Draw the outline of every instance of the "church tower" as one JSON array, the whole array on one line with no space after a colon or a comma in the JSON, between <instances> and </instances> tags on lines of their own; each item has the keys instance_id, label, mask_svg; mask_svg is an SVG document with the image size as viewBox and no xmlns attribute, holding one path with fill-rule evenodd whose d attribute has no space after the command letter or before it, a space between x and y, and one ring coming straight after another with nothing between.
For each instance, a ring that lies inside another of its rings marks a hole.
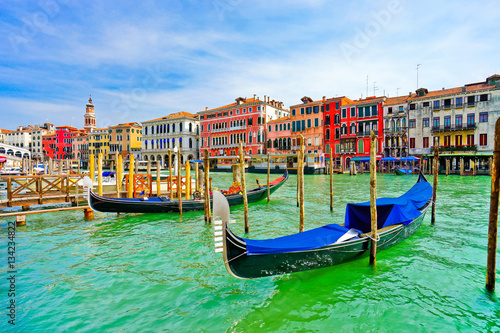
<instances>
[{"instance_id":1,"label":"church tower","mask_svg":"<svg viewBox=\"0 0 500 333\"><path fill-rule=\"evenodd\" d=\"M85 123L84 124L84 129L88 131L88 132L92 132L96 127L96 117L94 111L94 106L92 103L91 95L86 106L86 112L84 116Z\"/></svg>"}]
</instances>

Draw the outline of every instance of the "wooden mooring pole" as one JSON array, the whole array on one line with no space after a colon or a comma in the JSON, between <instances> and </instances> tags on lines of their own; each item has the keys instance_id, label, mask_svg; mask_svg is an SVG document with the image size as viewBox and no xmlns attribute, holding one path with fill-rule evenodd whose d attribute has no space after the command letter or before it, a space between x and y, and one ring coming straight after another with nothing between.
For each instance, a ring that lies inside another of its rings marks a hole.
<instances>
[{"instance_id":1,"label":"wooden mooring pole","mask_svg":"<svg viewBox=\"0 0 500 333\"><path fill-rule=\"evenodd\" d=\"M371 223L371 236L370 259L370 264L376 264L377 238L377 230L378 226L377 219L377 208L376 204L377 194L376 188L377 184L376 165L376 159L377 139L373 131L371 133L370 162L370 201Z\"/></svg>"},{"instance_id":2,"label":"wooden mooring pole","mask_svg":"<svg viewBox=\"0 0 500 333\"><path fill-rule=\"evenodd\" d=\"M244 151L242 142L240 140L239 147L240 162L241 178L241 186L243 198L244 210L244 212L245 233L249 233L248 205L248 202L246 190L245 173L245 151Z\"/></svg>"},{"instance_id":3,"label":"wooden mooring pole","mask_svg":"<svg viewBox=\"0 0 500 333\"><path fill-rule=\"evenodd\" d=\"M134 156L135 155L131 154L129 156L129 177L128 181L129 181L128 193L127 197L129 198L133 198L134 194Z\"/></svg>"},{"instance_id":4,"label":"wooden mooring pole","mask_svg":"<svg viewBox=\"0 0 500 333\"><path fill-rule=\"evenodd\" d=\"M89 170L90 174L89 175L92 182L94 182L95 170L94 163L95 159L94 154L90 154L89 163ZM49 166L52 164L51 160ZM51 170L50 173L52 173Z\"/></svg>"},{"instance_id":5,"label":"wooden mooring pole","mask_svg":"<svg viewBox=\"0 0 500 333\"><path fill-rule=\"evenodd\" d=\"M178 149L177 158L177 164L178 168L177 179L177 195L179 207L179 213L182 217L182 184L181 165L182 167L181 160L181 155L180 148Z\"/></svg>"},{"instance_id":6,"label":"wooden mooring pole","mask_svg":"<svg viewBox=\"0 0 500 333\"><path fill-rule=\"evenodd\" d=\"M333 161L332 154L330 154L329 168L330 180L330 211L333 211Z\"/></svg>"},{"instance_id":7,"label":"wooden mooring pole","mask_svg":"<svg viewBox=\"0 0 500 333\"><path fill-rule=\"evenodd\" d=\"M204 204L205 212L205 220L209 223L211 223L211 214L210 201L209 180L209 158L208 149L205 149L204 154L204 173L205 177L204 186L204 192L205 206Z\"/></svg>"},{"instance_id":8,"label":"wooden mooring pole","mask_svg":"<svg viewBox=\"0 0 500 333\"><path fill-rule=\"evenodd\" d=\"M270 154L268 151L267 156L267 191L267 202L271 201L270 200L270 166L271 162L270 158Z\"/></svg>"},{"instance_id":9,"label":"wooden mooring pole","mask_svg":"<svg viewBox=\"0 0 500 333\"><path fill-rule=\"evenodd\" d=\"M98 195L101 196L103 195L103 186L102 181L103 183L102 171L103 157L101 151L98 155Z\"/></svg>"},{"instance_id":10,"label":"wooden mooring pole","mask_svg":"<svg viewBox=\"0 0 500 333\"><path fill-rule=\"evenodd\" d=\"M300 202L299 209L300 219L299 232L303 232L305 223L304 222L305 218L304 201L305 200L304 195L304 164L305 148L304 139L301 135L300 160L301 158L300 171Z\"/></svg>"},{"instance_id":11,"label":"wooden mooring pole","mask_svg":"<svg viewBox=\"0 0 500 333\"><path fill-rule=\"evenodd\" d=\"M195 191L199 192L198 191L200 190L199 185L199 169L198 162L195 162Z\"/></svg>"},{"instance_id":12,"label":"wooden mooring pole","mask_svg":"<svg viewBox=\"0 0 500 333\"><path fill-rule=\"evenodd\" d=\"M435 222L435 209L437 193L438 180L439 162L439 144L436 143L434 149L434 159L433 163L434 169L433 190L432 199L432 208L431 223L434 224Z\"/></svg>"},{"instance_id":13,"label":"wooden mooring pole","mask_svg":"<svg viewBox=\"0 0 500 333\"><path fill-rule=\"evenodd\" d=\"M186 183L185 181L186 186L185 197L186 200L190 200L191 196L191 168L190 163L188 160L185 165L185 175Z\"/></svg>"},{"instance_id":14,"label":"wooden mooring pole","mask_svg":"<svg viewBox=\"0 0 500 333\"><path fill-rule=\"evenodd\" d=\"M119 154L117 160L117 167L116 180L116 184L117 198L120 198L121 196L121 185L123 174L123 159L121 154Z\"/></svg>"},{"instance_id":15,"label":"wooden mooring pole","mask_svg":"<svg viewBox=\"0 0 500 333\"><path fill-rule=\"evenodd\" d=\"M156 166L157 167L156 174L156 181L157 189L156 193L157 197L160 197L161 195L161 174L160 176L161 169L161 165L160 161L157 161Z\"/></svg>"},{"instance_id":16,"label":"wooden mooring pole","mask_svg":"<svg viewBox=\"0 0 500 333\"><path fill-rule=\"evenodd\" d=\"M487 258L487 265L486 286L487 290L492 291L495 289L496 265L497 239L498 223L499 197L500 187L500 179L499 175L500 171L500 119L497 119L495 126L493 161L493 162L490 166L492 181L491 187L489 220Z\"/></svg>"},{"instance_id":17,"label":"wooden mooring pole","mask_svg":"<svg viewBox=\"0 0 500 333\"><path fill-rule=\"evenodd\" d=\"M171 151L172 150L168 149L169 167L169 187L170 199L173 200L173 196L172 181L172 164Z\"/></svg>"}]
</instances>

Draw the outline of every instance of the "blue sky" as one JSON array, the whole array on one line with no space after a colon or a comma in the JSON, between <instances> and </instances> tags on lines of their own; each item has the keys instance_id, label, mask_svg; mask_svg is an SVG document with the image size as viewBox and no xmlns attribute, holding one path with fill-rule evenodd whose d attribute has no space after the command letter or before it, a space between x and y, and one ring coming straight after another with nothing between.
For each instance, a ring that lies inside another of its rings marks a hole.
<instances>
[{"instance_id":1,"label":"blue sky","mask_svg":"<svg viewBox=\"0 0 500 333\"><path fill-rule=\"evenodd\" d=\"M309 96L316 100L323 97L348 96L351 100L366 96L368 75L368 95L388 95L405 94L416 89L416 68L419 63L419 85L431 90L453 87L484 80L490 75L500 72L500 31L497 26L500 19L497 2L392 0L388 1L307 1L289 0L273 2L256 0L114 1L87 2L72 0L38 0L0 2L0 128L13 129L20 125L39 124L48 121L56 125L72 125L82 129L86 102L91 93L95 106L98 128L130 121L140 122L180 111L195 112L232 103L236 97L268 96L285 103L286 107L300 103L300 97Z\"/></svg>"}]
</instances>

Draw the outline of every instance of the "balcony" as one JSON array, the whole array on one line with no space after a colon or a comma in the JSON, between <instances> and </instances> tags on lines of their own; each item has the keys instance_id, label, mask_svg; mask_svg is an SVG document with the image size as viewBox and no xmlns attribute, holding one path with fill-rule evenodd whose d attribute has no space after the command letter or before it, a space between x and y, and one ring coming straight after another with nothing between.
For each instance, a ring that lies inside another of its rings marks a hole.
<instances>
[{"instance_id":1,"label":"balcony","mask_svg":"<svg viewBox=\"0 0 500 333\"><path fill-rule=\"evenodd\" d=\"M449 152L471 151L477 151L477 145L467 145L457 146L453 146L449 145L451 146L440 146L439 149L440 152L446 151ZM431 152L434 152L434 146L431 147Z\"/></svg>"},{"instance_id":2,"label":"balcony","mask_svg":"<svg viewBox=\"0 0 500 333\"><path fill-rule=\"evenodd\" d=\"M371 132L357 132L357 137L369 137L371 136ZM378 130L374 130L376 131L373 131L376 136L378 136Z\"/></svg>"},{"instance_id":3,"label":"balcony","mask_svg":"<svg viewBox=\"0 0 500 333\"><path fill-rule=\"evenodd\" d=\"M476 123L469 123L471 124L463 125L449 125L433 126L432 128L432 132L441 132L454 131L471 130L476 128Z\"/></svg>"},{"instance_id":4,"label":"balcony","mask_svg":"<svg viewBox=\"0 0 500 333\"><path fill-rule=\"evenodd\" d=\"M232 131L239 130L244 130L248 127L245 125L243 126L235 126L227 128L213 129L211 131L212 133L216 133Z\"/></svg>"}]
</instances>

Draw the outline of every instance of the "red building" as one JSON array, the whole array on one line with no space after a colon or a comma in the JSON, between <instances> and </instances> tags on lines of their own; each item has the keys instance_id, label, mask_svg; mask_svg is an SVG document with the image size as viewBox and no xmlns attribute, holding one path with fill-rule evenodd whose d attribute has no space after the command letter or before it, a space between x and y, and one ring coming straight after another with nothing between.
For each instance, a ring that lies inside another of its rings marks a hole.
<instances>
[{"instance_id":1,"label":"red building","mask_svg":"<svg viewBox=\"0 0 500 333\"><path fill-rule=\"evenodd\" d=\"M42 138L42 144L46 158L59 159L57 160L66 159L72 159L73 157L72 147L73 141L74 136L80 133L79 129L69 126L58 126L53 134L45 135Z\"/></svg>"},{"instance_id":2,"label":"red building","mask_svg":"<svg viewBox=\"0 0 500 333\"><path fill-rule=\"evenodd\" d=\"M235 103L212 109L207 108L203 111L198 112L200 123L200 150L209 149L209 156L233 156L238 154L239 146L239 142L242 142L246 153L252 155L266 153L266 122L286 116L289 116L289 111L283 108L283 103L278 101L272 100L268 97L264 96L264 100L260 100L255 94L253 98L244 98L240 97L235 100Z\"/></svg>"},{"instance_id":3,"label":"red building","mask_svg":"<svg viewBox=\"0 0 500 333\"><path fill-rule=\"evenodd\" d=\"M376 135L378 143L377 154L381 154L383 145L383 103L387 97L369 97L367 98L348 102L348 98L342 101L347 103L343 103L339 110L335 108L329 114L325 111L325 124L328 123L326 116L330 116L330 127L325 126L325 138L328 136L327 129L330 129L330 140L325 140L330 146L330 150L336 167L342 166L346 169L351 161L357 161L370 156L370 136L372 129ZM330 111L333 107L330 103ZM333 119L333 125L331 125L332 117ZM332 104L338 102L334 101Z\"/></svg>"},{"instance_id":4,"label":"red building","mask_svg":"<svg viewBox=\"0 0 500 333\"><path fill-rule=\"evenodd\" d=\"M323 114L323 121L324 125L323 127L324 135L323 133L326 157L329 158L333 155L336 168L340 166L340 147L341 115L341 111L344 106L354 102L343 95L342 97L331 98L324 101L323 106L324 111ZM351 113L347 113L345 120L348 124L356 119L355 117L351 117Z\"/></svg>"}]
</instances>

